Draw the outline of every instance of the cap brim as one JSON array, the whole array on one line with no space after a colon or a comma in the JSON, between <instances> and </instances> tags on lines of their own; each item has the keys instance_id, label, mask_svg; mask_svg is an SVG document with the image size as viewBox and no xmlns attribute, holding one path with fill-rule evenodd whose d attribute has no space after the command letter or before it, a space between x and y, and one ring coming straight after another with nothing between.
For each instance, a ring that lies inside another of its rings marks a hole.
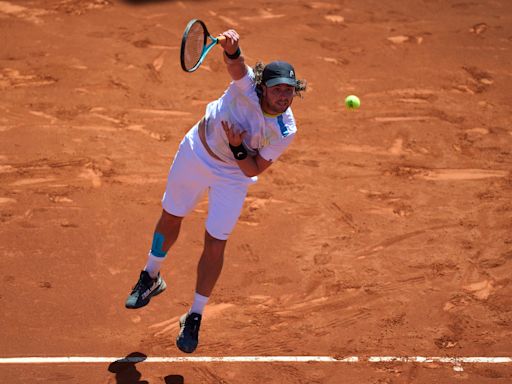
<instances>
[{"instance_id":1,"label":"cap brim","mask_svg":"<svg viewBox=\"0 0 512 384\"><path fill-rule=\"evenodd\" d=\"M285 84L293 86L296 86L297 83L295 79L282 77L280 78L274 78L269 80L264 84L268 87L270 87L281 84Z\"/></svg>"}]
</instances>

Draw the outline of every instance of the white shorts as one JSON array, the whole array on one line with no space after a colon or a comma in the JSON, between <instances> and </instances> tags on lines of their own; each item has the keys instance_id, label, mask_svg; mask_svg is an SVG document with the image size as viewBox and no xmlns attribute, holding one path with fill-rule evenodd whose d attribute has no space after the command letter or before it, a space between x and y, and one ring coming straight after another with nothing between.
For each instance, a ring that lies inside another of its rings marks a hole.
<instances>
[{"instance_id":1,"label":"white shorts","mask_svg":"<svg viewBox=\"0 0 512 384\"><path fill-rule=\"evenodd\" d=\"M249 178L244 175L239 168L217 160L210 156L199 139L196 124L187 134L181 142L169 171L166 189L162 199L163 209L170 214L180 217L186 216L196 205L205 191L208 191L208 214L206 222L206 230L212 237L222 240L227 240L234 227L240 215L249 185L257 180L256 178Z\"/></svg>"}]
</instances>

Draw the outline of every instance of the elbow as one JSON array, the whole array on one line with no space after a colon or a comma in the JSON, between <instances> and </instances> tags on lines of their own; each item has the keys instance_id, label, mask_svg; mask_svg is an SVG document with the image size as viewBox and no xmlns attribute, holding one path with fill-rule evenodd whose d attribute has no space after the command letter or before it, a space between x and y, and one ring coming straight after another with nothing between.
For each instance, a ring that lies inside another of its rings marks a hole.
<instances>
[{"instance_id":1,"label":"elbow","mask_svg":"<svg viewBox=\"0 0 512 384\"><path fill-rule=\"evenodd\" d=\"M262 172L256 171L246 171L242 170L242 171L246 177L252 178L253 177L257 176Z\"/></svg>"},{"instance_id":2,"label":"elbow","mask_svg":"<svg viewBox=\"0 0 512 384\"><path fill-rule=\"evenodd\" d=\"M263 171L256 167L252 167L244 168L246 167L240 169L242 170L242 171L245 176L250 178L253 177L257 176Z\"/></svg>"}]
</instances>

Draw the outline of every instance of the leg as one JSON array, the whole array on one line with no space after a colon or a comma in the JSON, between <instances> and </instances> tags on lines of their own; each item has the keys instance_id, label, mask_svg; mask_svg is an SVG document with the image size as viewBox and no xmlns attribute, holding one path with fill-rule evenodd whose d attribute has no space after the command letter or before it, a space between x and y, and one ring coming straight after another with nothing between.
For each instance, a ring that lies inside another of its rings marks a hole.
<instances>
[{"instance_id":1,"label":"leg","mask_svg":"<svg viewBox=\"0 0 512 384\"><path fill-rule=\"evenodd\" d=\"M176 340L178 348L185 353L193 353L197 347L199 331L201 322L203 309L207 302L220 275L223 265L224 252L227 240L222 240L214 238L205 230L205 238L204 249L197 267L196 293L191 310L180 318L180 332Z\"/></svg>"},{"instance_id":2,"label":"leg","mask_svg":"<svg viewBox=\"0 0 512 384\"><path fill-rule=\"evenodd\" d=\"M152 243L145 268L141 273L138 282L132 290L125 304L126 308L139 308L147 305L152 297L164 291L166 285L159 272L168 251L178 238L182 220L194 207L204 191L208 186L207 173L204 166L194 154L188 138L186 136L180 144L168 174L166 190L162 199L163 211L154 231Z\"/></svg>"},{"instance_id":3,"label":"leg","mask_svg":"<svg viewBox=\"0 0 512 384\"><path fill-rule=\"evenodd\" d=\"M197 203L209 183L203 173L202 165L194 154L186 137L181 144L169 171L166 190L162 199L162 214L155 228L152 244L151 251L148 257L148 262L145 268L150 274L154 279L157 275L169 249L174 244L178 237L183 217L187 215Z\"/></svg>"},{"instance_id":4,"label":"leg","mask_svg":"<svg viewBox=\"0 0 512 384\"><path fill-rule=\"evenodd\" d=\"M196 295L193 305L192 312L201 314L208 297L210 296L221 272L223 266L224 252L228 238L237 221L240 214L247 191L248 184L238 183L228 180L218 180L209 191L209 210L207 219L203 252L197 268Z\"/></svg>"},{"instance_id":5,"label":"leg","mask_svg":"<svg viewBox=\"0 0 512 384\"><path fill-rule=\"evenodd\" d=\"M166 288L166 284L159 273L160 268L170 247L174 244L178 237L179 231L181 226L182 218L168 213L164 209L155 229L151 251L148 256L146 266L140 275L139 280L128 297L125 303L125 307L131 309L140 308L148 304L151 298L163 292Z\"/></svg>"},{"instance_id":6,"label":"leg","mask_svg":"<svg viewBox=\"0 0 512 384\"><path fill-rule=\"evenodd\" d=\"M183 218L171 214L163 210L154 232L152 245L150 254L148 256L147 262L144 270L148 272L152 278L156 278L159 272L166 255L170 248L176 241L178 237L182 220Z\"/></svg>"},{"instance_id":7,"label":"leg","mask_svg":"<svg viewBox=\"0 0 512 384\"><path fill-rule=\"evenodd\" d=\"M177 347L185 353L191 353L195 351L198 345L200 328L203 310L216 284L222 270L227 240L239 217L247 191L248 185L246 179L238 179L229 175L223 176L212 174L212 182L209 186L209 207L204 242L204 248L197 267L196 290L192 307L189 312L180 318L180 331L176 341Z\"/></svg>"},{"instance_id":8,"label":"leg","mask_svg":"<svg viewBox=\"0 0 512 384\"><path fill-rule=\"evenodd\" d=\"M221 272L223 266L224 252L227 240L220 240L213 237L205 230L205 238L204 249L197 267L197 273L196 292L203 296L208 297L210 296Z\"/></svg>"},{"instance_id":9,"label":"leg","mask_svg":"<svg viewBox=\"0 0 512 384\"><path fill-rule=\"evenodd\" d=\"M170 248L176 241L178 237L183 217L179 217L162 210L161 216L156 226L155 233L159 233L163 235L164 240L161 249L166 254Z\"/></svg>"}]
</instances>

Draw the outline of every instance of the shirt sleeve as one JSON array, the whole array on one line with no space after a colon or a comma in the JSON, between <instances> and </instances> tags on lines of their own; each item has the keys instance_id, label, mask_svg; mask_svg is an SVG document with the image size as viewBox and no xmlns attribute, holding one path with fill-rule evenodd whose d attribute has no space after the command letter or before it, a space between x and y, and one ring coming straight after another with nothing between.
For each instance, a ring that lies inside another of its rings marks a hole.
<instances>
[{"instance_id":1,"label":"shirt sleeve","mask_svg":"<svg viewBox=\"0 0 512 384\"><path fill-rule=\"evenodd\" d=\"M247 72L245 76L238 80L234 80L232 83L238 90L245 94L247 94L255 91L255 87L256 87L254 79L255 79L254 73L252 68L248 66L247 67Z\"/></svg>"},{"instance_id":2,"label":"shirt sleeve","mask_svg":"<svg viewBox=\"0 0 512 384\"><path fill-rule=\"evenodd\" d=\"M260 156L264 159L268 161L275 162L291 143L295 136L295 132L294 132L278 141L270 144L262 148L259 152Z\"/></svg>"}]
</instances>

